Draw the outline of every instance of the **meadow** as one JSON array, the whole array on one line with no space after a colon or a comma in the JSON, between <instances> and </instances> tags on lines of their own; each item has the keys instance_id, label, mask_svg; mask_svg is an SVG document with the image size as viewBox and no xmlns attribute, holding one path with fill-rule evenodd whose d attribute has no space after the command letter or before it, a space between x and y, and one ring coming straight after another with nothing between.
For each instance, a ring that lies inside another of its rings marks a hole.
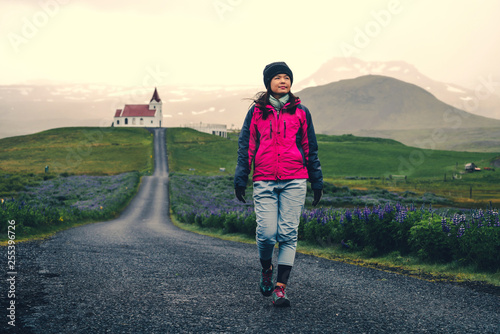
<instances>
[{"instance_id":1,"label":"meadow","mask_svg":"<svg viewBox=\"0 0 500 334\"><path fill-rule=\"evenodd\" d=\"M308 205L302 213L299 229L299 239L321 247L330 247L352 252L359 252L368 257L388 255L412 256L426 262L448 263L453 262L465 266L472 266L478 270L500 272L500 263L497 258L500 253L500 225L498 209L476 210L436 209L430 204L417 207L414 203L402 204L397 201L374 205L350 208L337 208L324 205L318 208L312 208ZM225 233L240 233L254 238L256 225L251 198L246 204L239 203L234 197L232 189L232 178L225 176L196 176L173 173L170 179L172 211L180 222L197 225L202 228L218 229Z\"/></svg>"},{"instance_id":2,"label":"meadow","mask_svg":"<svg viewBox=\"0 0 500 334\"><path fill-rule=\"evenodd\" d=\"M187 128L174 128L167 129L166 136L169 166L169 170L177 171L193 175L217 175L221 173L234 175L236 164L237 137L229 135L229 140L224 138L203 133Z\"/></svg>"},{"instance_id":3,"label":"meadow","mask_svg":"<svg viewBox=\"0 0 500 334\"><path fill-rule=\"evenodd\" d=\"M311 208L311 192L309 192L299 229L299 248L316 255L321 254L333 258L349 258L354 261L372 259L378 263L387 263L417 268L413 271L455 271L460 277L464 272L485 273L496 284L500 283L500 270L498 258L500 251L500 226L497 207L499 178L494 170L467 174L461 172L466 162L472 161L481 166L488 166L498 155L487 153L419 150L390 140L349 136L323 136L318 136L321 163L326 180L323 198L319 208ZM229 140L197 133L193 137L191 129L168 129L168 138L183 138L168 141L169 161L176 161L170 165L171 209L176 219L186 228L204 233L239 234L252 239L255 229L255 217L251 202L252 184L248 184L246 206L234 200L232 179L237 152L237 135L230 136ZM402 157L416 157L416 151L426 158L420 163L413 163L403 178L401 174ZM470 186L474 186L474 198L468 198ZM457 189L465 190L456 197ZM179 151L190 152L182 156Z\"/></svg>"},{"instance_id":4,"label":"meadow","mask_svg":"<svg viewBox=\"0 0 500 334\"><path fill-rule=\"evenodd\" d=\"M16 220L17 240L27 239L44 235L79 224L112 219L122 211L137 191L141 175L151 174L153 163L152 149L153 137L151 133L144 129L92 128L83 127L54 129L31 135L0 139L0 240L6 240L7 220Z\"/></svg>"},{"instance_id":5,"label":"meadow","mask_svg":"<svg viewBox=\"0 0 500 334\"><path fill-rule=\"evenodd\" d=\"M423 150L409 147L392 140L350 136L317 136L325 180L325 193L319 208L310 208L311 196L309 192L300 227L300 244L314 254L328 253L330 257L374 259L388 258L391 263L404 261L404 265L427 263L442 263L460 271L466 267L473 272L489 272L498 283L498 257L500 241L497 205L499 178L494 170L471 173L462 173L464 163L473 162L481 167L488 166L499 156L492 153L484 153ZM141 176L152 173L152 134L144 129L69 128L52 130L29 136L0 139L0 218L2 222L13 219L20 222L26 238L87 222L111 219L121 212L138 188ZM247 198L250 203L243 206L234 199L232 180L236 164L237 134L231 133L227 139L202 133L186 128L168 128L166 137L169 161L171 205L174 220L221 235L242 234L251 239L255 228L255 218L251 202L251 182L248 186Z\"/></svg>"},{"instance_id":6,"label":"meadow","mask_svg":"<svg viewBox=\"0 0 500 334\"><path fill-rule=\"evenodd\" d=\"M47 166L49 175L69 174L80 175L84 174L93 175L113 175L119 173L134 171L145 172L152 172L152 134L144 129L91 127L74 127L54 129L30 135L5 138L0 140L0 174L34 174L38 175L44 174Z\"/></svg>"},{"instance_id":7,"label":"meadow","mask_svg":"<svg viewBox=\"0 0 500 334\"><path fill-rule=\"evenodd\" d=\"M26 238L56 231L60 229L89 222L108 220L118 215L128 203L137 191L140 180L139 173L131 172L110 176L95 176L81 175L56 178L43 181L36 185L27 186L24 190L19 192L16 197L0 199L0 232L2 236L7 236L7 225L3 223L10 220L16 221L16 234L22 238Z\"/></svg>"},{"instance_id":8,"label":"meadow","mask_svg":"<svg viewBox=\"0 0 500 334\"><path fill-rule=\"evenodd\" d=\"M348 188L356 194L376 193L385 190L392 193L413 194L412 196L435 196L446 199L442 204L468 208L483 208L489 205L500 205L500 171L488 170L472 173L464 173L465 164L472 162L481 167L490 167L493 161L500 157L500 153L468 152L433 150L410 147L393 140L348 135L336 136L318 135L319 155L325 180L339 189ZM215 136L200 133L190 129L176 128L167 130L170 170L193 175L233 175L235 171L238 134L230 134L229 140Z\"/></svg>"}]
</instances>

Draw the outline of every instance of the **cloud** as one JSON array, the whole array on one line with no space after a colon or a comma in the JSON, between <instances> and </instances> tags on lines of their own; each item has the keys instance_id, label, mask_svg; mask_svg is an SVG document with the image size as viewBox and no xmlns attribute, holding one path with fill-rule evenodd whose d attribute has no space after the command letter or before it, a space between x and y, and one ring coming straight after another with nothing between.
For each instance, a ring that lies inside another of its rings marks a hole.
<instances>
[{"instance_id":1,"label":"cloud","mask_svg":"<svg viewBox=\"0 0 500 334\"><path fill-rule=\"evenodd\" d=\"M194 115L198 115L206 113L215 111L215 108L214 107L210 107L210 108L202 110L203 111L192 111L191 113Z\"/></svg>"}]
</instances>

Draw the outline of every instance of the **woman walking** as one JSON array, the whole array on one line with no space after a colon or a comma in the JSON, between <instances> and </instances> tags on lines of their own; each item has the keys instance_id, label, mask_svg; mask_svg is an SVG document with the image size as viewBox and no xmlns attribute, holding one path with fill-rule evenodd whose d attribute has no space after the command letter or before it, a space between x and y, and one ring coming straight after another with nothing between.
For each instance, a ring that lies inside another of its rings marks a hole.
<instances>
[{"instance_id":1,"label":"woman walking","mask_svg":"<svg viewBox=\"0 0 500 334\"><path fill-rule=\"evenodd\" d=\"M258 94L247 114L239 137L238 160L234 179L235 195L239 201L245 202L245 190L253 164L253 196L257 223L256 238L262 270L259 284L261 293L265 296L272 296L272 301L275 306L291 306L285 291L290 273L294 263L300 217L305 201L307 185L305 180L309 179L314 195L313 206L317 205L322 195L323 181L321 167L318 157L318 147L310 112L292 92L293 74L285 62L274 62L265 67L263 74L266 91ZM276 284L273 284L273 271L272 259L275 243L279 244Z\"/></svg>"}]
</instances>

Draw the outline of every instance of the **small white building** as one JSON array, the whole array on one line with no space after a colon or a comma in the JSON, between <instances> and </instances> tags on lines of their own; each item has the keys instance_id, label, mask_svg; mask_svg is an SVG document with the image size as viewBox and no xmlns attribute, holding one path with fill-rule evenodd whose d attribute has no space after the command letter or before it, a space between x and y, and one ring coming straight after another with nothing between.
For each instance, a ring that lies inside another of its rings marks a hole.
<instances>
[{"instance_id":1,"label":"small white building","mask_svg":"<svg viewBox=\"0 0 500 334\"><path fill-rule=\"evenodd\" d=\"M227 138L227 126L224 124L205 124L200 122L199 124L194 124L184 125L184 127L192 128L193 129L202 132L218 136L225 138Z\"/></svg>"},{"instance_id":2,"label":"small white building","mask_svg":"<svg viewBox=\"0 0 500 334\"><path fill-rule=\"evenodd\" d=\"M156 87L149 104L145 104L125 105L123 109L117 109L114 116L113 126L118 127L162 127L162 122L163 118L162 111L162 102L159 96Z\"/></svg>"}]
</instances>

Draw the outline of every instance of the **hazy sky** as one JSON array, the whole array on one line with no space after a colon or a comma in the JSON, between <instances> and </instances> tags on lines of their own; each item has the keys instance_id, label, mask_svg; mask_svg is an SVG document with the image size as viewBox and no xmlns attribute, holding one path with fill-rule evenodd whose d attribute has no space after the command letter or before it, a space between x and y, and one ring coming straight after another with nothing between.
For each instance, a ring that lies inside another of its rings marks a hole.
<instances>
[{"instance_id":1,"label":"hazy sky","mask_svg":"<svg viewBox=\"0 0 500 334\"><path fill-rule=\"evenodd\" d=\"M262 81L262 69L267 63L278 60L285 60L294 72L294 77L299 80L315 72L321 64L333 57L354 56L366 61L403 60L415 66L426 75L434 79L470 86L478 82L479 77L493 76L496 81L500 81L500 0L362 0L358 1L306 0L299 1L229 0L20 0L13 1L0 0L0 84L26 83L40 80L135 85L191 84L196 85L259 85Z\"/></svg>"}]
</instances>

